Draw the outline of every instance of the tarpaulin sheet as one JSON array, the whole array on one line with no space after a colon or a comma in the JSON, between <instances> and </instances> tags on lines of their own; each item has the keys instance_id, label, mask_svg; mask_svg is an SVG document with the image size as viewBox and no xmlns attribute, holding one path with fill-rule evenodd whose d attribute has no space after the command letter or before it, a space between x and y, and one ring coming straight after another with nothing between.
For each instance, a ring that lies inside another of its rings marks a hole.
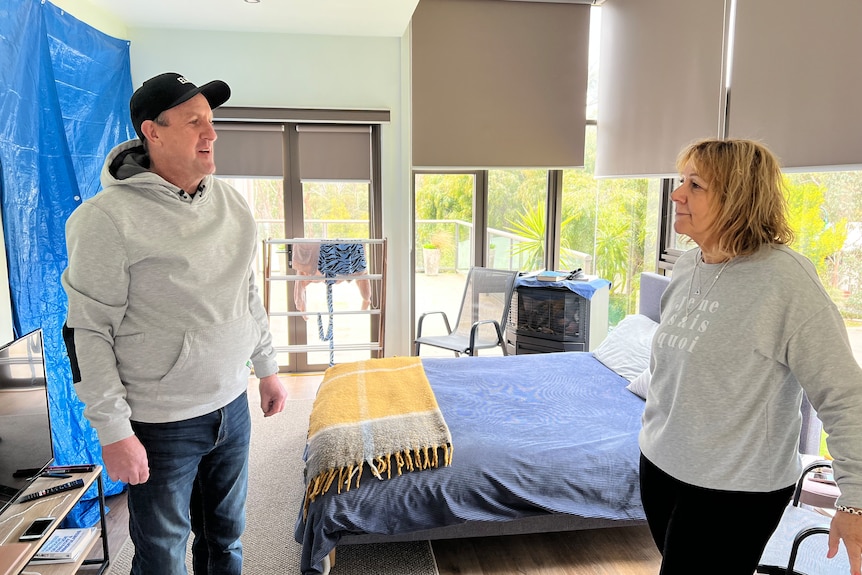
<instances>
[{"instance_id":1,"label":"tarpaulin sheet","mask_svg":"<svg viewBox=\"0 0 862 575\"><path fill-rule=\"evenodd\" d=\"M128 42L105 35L53 5L35 0L4 0L0 5L0 196L12 305L13 325L16 336L41 327L43 332L55 457L57 464L91 462L102 464L97 436L83 416L83 406L75 394L61 329L66 316L67 300L59 279L66 266L65 221L80 203L99 192L99 175L104 158L113 146L135 136L127 112L132 90ZM68 525L93 525L98 519L95 487L69 516ZM106 495L119 492L124 486L103 474Z\"/></svg>"}]
</instances>

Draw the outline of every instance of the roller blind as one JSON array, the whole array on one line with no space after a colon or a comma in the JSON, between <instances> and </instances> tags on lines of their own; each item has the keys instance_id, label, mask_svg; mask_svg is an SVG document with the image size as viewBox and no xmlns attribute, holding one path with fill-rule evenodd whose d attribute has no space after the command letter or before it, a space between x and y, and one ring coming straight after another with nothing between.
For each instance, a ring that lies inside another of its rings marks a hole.
<instances>
[{"instance_id":1,"label":"roller blind","mask_svg":"<svg viewBox=\"0 0 862 575\"><path fill-rule=\"evenodd\" d=\"M602 6L598 95L596 175L600 177L626 177L671 175L676 173L675 159L681 149L696 138L719 137L723 129L724 107L723 52L725 33L725 0L606 0Z\"/></svg>"},{"instance_id":2,"label":"roller blind","mask_svg":"<svg viewBox=\"0 0 862 575\"><path fill-rule=\"evenodd\" d=\"M299 170L300 179L304 181L316 180L321 181L350 181L371 182L371 128L367 126L343 126L297 125L298 138Z\"/></svg>"},{"instance_id":3,"label":"roller blind","mask_svg":"<svg viewBox=\"0 0 862 575\"><path fill-rule=\"evenodd\" d=\"M217 174L224 176L243 176L265 178L283 178L283 127L279 125L222 123L216 122L215 127L218 138L214 145Z\"/></svg>"},{"instance_id":4,"label":"roller blind","mask_svg":"<svg viewBox=\"0 0 862 575\"><path fill-rule=\"evenodd\" d=\"M487 0L420 0L411 23L413 166L419 168L574 167L583 165L589 33L590 6L578 4Z\"/></svg>"},{"instance_id":5,"label":"roller blind","mask_svg":"<svg viewBox=\"0 0 862 575\"><path fill-rule=\"evenodd\" d=\"M831 0L825 3L807 0L738 0L728 123L728 136L759 139L764 142L780 157L785 168L808 171L824 167L862 168L862 38L859 32L862 25L862 3L858 0Z\"/></svg>"}]
</instances>

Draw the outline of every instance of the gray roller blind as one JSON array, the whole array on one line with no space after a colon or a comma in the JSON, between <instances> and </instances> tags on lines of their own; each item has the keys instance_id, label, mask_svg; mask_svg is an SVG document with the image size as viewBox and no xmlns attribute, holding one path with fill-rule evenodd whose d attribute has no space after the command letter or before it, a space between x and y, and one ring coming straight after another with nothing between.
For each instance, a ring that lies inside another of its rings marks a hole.
<instances>
[{"instance_id":1,"label":"gray roller blind","mask_svg":"<svg viewBox=\"0 0 862 575\"><path fill-rule=\"evenodd\" d=\"M723 51L725 32L725 0L606 0L602 6L598 95L596 175L602 177L658 176L676 174L675 159L681 149L696 138L719 137L723 130L724 108Z\"/></svg>"},{"instance_id":2,"label":"gray roller blind","mask_svg":"<svg viewBox=\"0 0 862 575\"><path fill-rule=\"evenodd\" d=\"M217 174L224 176L244 176L264 178L282 178L284 157L283 148L283 127L279 125L222 123L216 122L215 126L218 137L214 145Z\"/></svg>"},{"instance_id":3,"label":"gray roller blind","mask_svg":"<svg viewBox=\"0 0 862 575\"><path fill-rule=\"evenodd\" d=\"M365 126L301 125L297 125L298 138L299 170L300 179L304 181L316 180L321 181L352 181L371 182L371 127Z\"/></svg>"},{"instance_id":4,"label":"gray roller blind","mask_svg":"<svg viewBox=\"0 0 862 575\"><path fill-rule=\"evenodd\" d=\"M564 3L521 2L490 0L420 0L411 23L413 166L434 168L449 167L493 168L498 167L574 167L583 165L589 33L590 6Z\"/></svg>"},{"instance_id":5,"label":"gray roller blind","mask_svg":"<svg viewBox=\"0 0 862 575\"><path fill-rule=\"evenodd\" d=\"M862 36L862 2L858 0L830 0L824 3L805 0L738 0L728 123L728 136L762 140L779 156L787 169L806 170L821 167L842 167L856 169L862 167Z\"/></svg>"}]
</instances>

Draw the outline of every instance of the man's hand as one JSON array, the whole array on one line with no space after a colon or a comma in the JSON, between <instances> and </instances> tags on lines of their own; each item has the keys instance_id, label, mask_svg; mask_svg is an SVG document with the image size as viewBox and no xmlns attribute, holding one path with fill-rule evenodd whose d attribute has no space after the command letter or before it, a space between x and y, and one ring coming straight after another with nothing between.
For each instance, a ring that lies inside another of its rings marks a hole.
<instances>
[{"instance_id":1,"label":"man's hand","mask_svg":"<svg viewBox=\"0 0 862 575\"><path fill-rule=\"evenodd\" d=\"M145 449L137 437L133 435L125 439L106 445L102 446L102 455L109 478L131 484L145 483L149 478L149 471L148 458Z\"/></svg>"},{"instance_id":2,"label":"man's hand","mask_svg":"<svg viewBox=\"0 0 862 575\"><path fill-rule=\"evenodd\" d=\"M851 575L862 575L862 516L840 511L836 511L831 523L829 537L829 546L827 554L828 559L834 557L838 551L839 540L843 540L849 559L851 570Z\"/></svg>"},{"instance_id":3,"label":"man's hand","mask_svg":"<svg viewBox=\"0 0 862 575\"><path fill-rule=\"evenodd\" d=\"M261 378L259 387L261 402L261 408L266 418L281 412L284 408L286 397L286 390L277 373L272 375Z\"/></svg>"}]
</instances>

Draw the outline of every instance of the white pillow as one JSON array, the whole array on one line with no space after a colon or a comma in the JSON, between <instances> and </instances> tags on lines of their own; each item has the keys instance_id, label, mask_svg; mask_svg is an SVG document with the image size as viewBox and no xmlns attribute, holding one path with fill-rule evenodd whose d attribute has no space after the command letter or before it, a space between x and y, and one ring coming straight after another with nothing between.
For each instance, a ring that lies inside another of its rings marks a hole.
<instances>
[{"instance_id":1,"label":"white pillow","mask_svg":"<svg viewBox=\"0 0 862 575\"><path fill-rule=\"evenodd\" d=\"M594 354L599 361L630 382L640 375L650 365L651 343L658 324L648 317L640 314L627 315L617 326L611 329L604 341L595 349Z\"/></svg>"},{"instance_id":2,"label":"white pillow","mask_svg":"<svg viewBox=\"0 0 862 575\"><path fill-rule=\"evenodd\" d=\"M646 399L646 397L651 377L650 369L647 368L626 386L626 388L643 399Z\"/></svg>"}]
</instances>

